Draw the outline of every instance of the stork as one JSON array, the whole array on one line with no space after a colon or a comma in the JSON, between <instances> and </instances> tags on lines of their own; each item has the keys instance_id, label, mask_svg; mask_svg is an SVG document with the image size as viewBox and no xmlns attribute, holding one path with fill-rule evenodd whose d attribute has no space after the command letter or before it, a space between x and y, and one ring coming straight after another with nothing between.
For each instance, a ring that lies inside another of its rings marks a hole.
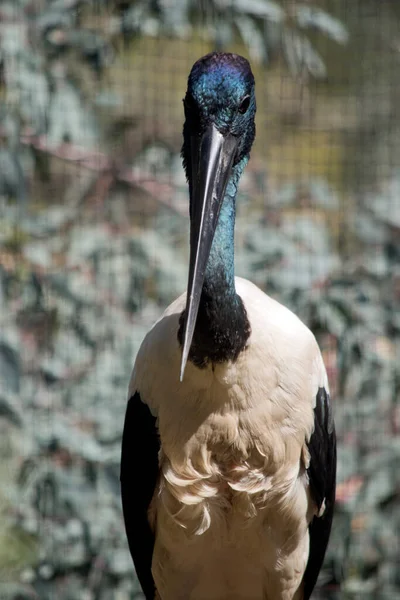
<instances>
[{"instance_id":1,"label":"stork","mask_svg":"<svg viewBox=\"0 0 400 600\"><path fill-rule=\"evenodd\" d=\"M184 104L185 117L182 156L189 186L190 206L190 260L187 292L169 306L144 339L137 356L130 383L122 442L121 489L126 532L137 575L147 600L308 600L317 580L330 535L335 495L336 463L336 440L326 372L318 345L311 331L291 312L248 281L234 276L234 231L237 188L255 136L255 82L248 60L235 54L211 53L196 61L190 73Z\"/></svg>"}]
</instances>

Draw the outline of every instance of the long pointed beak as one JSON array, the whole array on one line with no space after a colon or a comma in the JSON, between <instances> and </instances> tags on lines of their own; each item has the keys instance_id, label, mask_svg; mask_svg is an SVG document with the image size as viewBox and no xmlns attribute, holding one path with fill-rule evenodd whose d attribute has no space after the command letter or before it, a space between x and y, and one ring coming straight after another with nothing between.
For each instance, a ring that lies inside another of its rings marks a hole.
<instances>
[{"instance_id":1,"label":"long pointed beak","mask_svg":"<svg viewBox=\"0 0 400 600\"><path fill-rule=\"evenodd\" d=\"M225 192L238 146L238 140L230 134L226 135L221 134L214 125L210 125L201 137L192 138L191 150L192 158L192 189L191 212L190 253L189 273L183 339L183 347L181 363L180 381L182 381L193 337L199 307L202 288L207 264Z\"/></svg>"}]
</instances>

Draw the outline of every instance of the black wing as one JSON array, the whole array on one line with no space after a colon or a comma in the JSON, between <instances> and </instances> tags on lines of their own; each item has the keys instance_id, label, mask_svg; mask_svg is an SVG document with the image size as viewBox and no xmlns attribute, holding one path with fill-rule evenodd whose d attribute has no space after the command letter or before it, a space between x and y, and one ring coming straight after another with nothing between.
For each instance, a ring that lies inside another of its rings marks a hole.
<instances>
[{"instance_id":1,"label":"black wing","mask_svg":"<svg viewBox=\"0 0 400 600\"><path fill-rule=\"evenodd\" d=\"M155 586L151 571L152 560L154 545L154 534L150 527L147 515L150 503L153 496L158 476L158 454L160 446L155 419L147 406L141 400L140 396L137 391L129 400L126 413L122 442L121 469L120 475L122 503L126 532L130 549L137 575L147 600L154 600L155 594Z\"/></svg>"},{"instance_id":2,"label":"black wing","mask_svg":"<svg viewBox=\"0 0 400 600\"><path fill-rule=\"evenodd\" d=\"M310 456L310 464L308 470L309 482L311 494L319 511L325 502L325 509L321 517L314 517L309 527L310 543L309 557L303 580L304 584L304 600L309 599L317 580L319 572L322 566L330 534L334 510L336 481L336 437L332 410L329 395L323 387L318 390L314 412L315 427L308 445Z\"/></svg>"}]
</instances>

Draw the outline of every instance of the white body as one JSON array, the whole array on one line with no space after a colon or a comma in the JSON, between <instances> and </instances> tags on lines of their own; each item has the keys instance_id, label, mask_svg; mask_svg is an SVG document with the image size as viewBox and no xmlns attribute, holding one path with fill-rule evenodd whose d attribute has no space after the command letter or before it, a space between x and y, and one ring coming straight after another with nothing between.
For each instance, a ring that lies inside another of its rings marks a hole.
<instances>
[{"instance_id":1,"label":"white body","mask_svg":"<svg viewBox=\"0 0 400 600\"><path fill-rule=\"evenodd\" d=\"M246 349L235 362L198 369L188 362L183 382L179 382L181 351L177 339L179 317L185 306L185 294L177 299L148 333L139 351L130 383L130 397L136 390L158 420L161 447L160 456L160 477L149 513L150 520L156 531L152 570L159 596L163 600L302 600L301 582L308 558L309 543L308 524L317 511L309 496L306 470L309 458L306 444L313 430L316 395L319 387L328 388L326 373L316 340L307 327L292 313L246 280L236 278L236 290L243 300L251 327L251 334Z\"/></svg>"}]
</instances>

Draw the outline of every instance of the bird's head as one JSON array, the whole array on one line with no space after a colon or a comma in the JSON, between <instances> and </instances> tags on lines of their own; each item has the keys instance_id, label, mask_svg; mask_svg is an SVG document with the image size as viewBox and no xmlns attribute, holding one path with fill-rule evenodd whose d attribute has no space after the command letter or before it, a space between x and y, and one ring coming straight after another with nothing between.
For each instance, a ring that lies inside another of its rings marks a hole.
<instances>
[{"instance_id":1,"label":"bird's head","mask_svg":"<svg viewBox=\"0 0 400 600\"><path fill-rule=\"evenodd\" d=\"M244 158L248 158L255 136L255 117L256 107L254 78L249 62L244 58L235 54L214 52L203 57L194 64L189 75L187 91L184 100L185 121L183 133L184 140L182 154L186 174L190 184L192 183L193 145L200 145L204 135L213 130L227 143L222 144L232 150L232 167Z\"/></svg>"},{"instance_id":2,"label":"bird's head","mask_svg":"<svg viewBox=\"0 0 400 600\"><path fill-rule=\"evenodd\" d=\"M230 179L236 184L249 155L255 136L255 124L254 120L256 108L254 79L248 60L235 54L221 53L211 53L198 60L193 66L188 79L188 88L184 99L185 119L183 134L182 158L190 188L190 210L191 224L189 276L184 326L181 378L182 379L194 332L207 263L227 186Z\"/></svg>"}]
</instances>

